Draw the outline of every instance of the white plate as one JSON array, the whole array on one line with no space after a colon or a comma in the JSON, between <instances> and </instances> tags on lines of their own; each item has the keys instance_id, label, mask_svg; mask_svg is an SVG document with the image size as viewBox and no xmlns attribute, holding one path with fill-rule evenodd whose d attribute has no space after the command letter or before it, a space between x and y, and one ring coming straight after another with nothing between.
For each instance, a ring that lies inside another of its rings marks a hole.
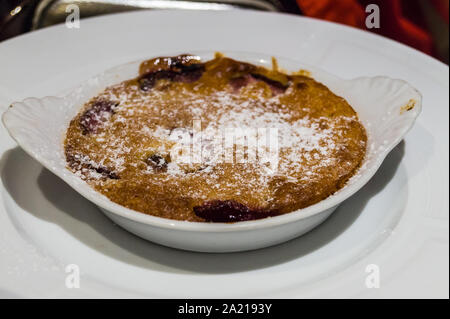
<instances>
[{"instance_id":1,"label":"white plate","mask_svg":"<svg viewBox=\"0 0 450 319\"><path fill-rule=\"evenodd\" d=\"M0 44L0 102L5 104L31 96L55 95L112 66L169 52L209 50L260 52L297 60L301 64L315 65L344 78L381 75L405 79L424 94L424 112L404 142L394 149L373 179L358 193L347 201L321 226L307 235L282 245L254 252L219 255L183 252L145 242L116 227L88 202L16 147L2 127L1 150L2 202L0 208L0 295L11 296L68 297L91 296L134 297L448 297L448 67L422 54L388 40L346 27L293 16L242 11L238 12L140 12L82 20L80 29L53 27ZM67 289L65 267L68 263L78 265L81 272L81 288ZM375 264L380 274L380 288L370 289L366 287L368 273Z\"/></svg>"}]
</instances>

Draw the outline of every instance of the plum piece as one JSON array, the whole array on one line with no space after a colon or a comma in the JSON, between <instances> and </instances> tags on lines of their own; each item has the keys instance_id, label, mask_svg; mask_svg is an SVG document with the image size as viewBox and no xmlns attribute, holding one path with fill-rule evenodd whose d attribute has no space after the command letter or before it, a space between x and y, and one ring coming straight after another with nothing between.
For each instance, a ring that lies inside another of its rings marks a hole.
<instances>
[{"instance_id":1,"label":"plum piece","mask_svg":"<svg viewBox=\"0 0 450 319\"><path fill-rule=\"evenodd\" d=\"M175 82L189 83L193 83L199 80L203 74L205 70L204 64L197 64L185 65L180 62L176 62L170 65L170 69L166 70L160 70L147 73L141 76L138 81L141 90L147 91L153 88L156 84L158 80L165 79Z\"/></svg>"},{"instance_id":2,"label":"plum piece","mask_svg":"<svg viewBox=\"0 0 450 319\"><path fill-rule=\"evenodd\" d=\"M92 170L98 173L107 178L114 179L119 179L119 176L111 169L104 166L92 163L87 156L77 155L72 154L68 151L66 151L66 159L70 168L76 171L80 171L84 169Z\"/></svg>"},{"instance_id":3,"label":"plum piece","mask_svg":"<svg viewBox=\"0 0 450 319\"><path fill-rule=\"evenodd\" d=\"M285 92L289 85L286 85L278 81L269 78L263 75L255 73L249 73L241 76L235 77L230 80L230 84L232 88L234 93L238 93L241 88L246 86L256 81L260 81L264 82L268 84L273 94L276 95L281 94Z\"/></svg>"},{"instance_id":4,"label":"plum piece","mask_svg":"<svg viewBox=\"0 0 450 319\"><path fill-rule=\"evenodd\" d=\"M235 222L253 220L265 218L271 216L275 216L279 214L274 210L254 209L236 201L232 200L212 200L214 201L209 201L200 206L195 206L193 209L195 214L209 222Z\"/></svg>"},{"instance_id":5,"label":"plum piece","mask_svg":"<svg viewBox=\"0 0 450 319\"><path fill-rule=\"evenodd\" d=\"M241 76L232 78L229 82L232 88L234 93L240 92L239 91L240 89L248 85L253 82L255 82L255 80L250 74L246 74Z\"/></svg>"},{"instance_id":6,"label":"plum piece","mask_svg":"<svg viewBox=\"0 0 450 319\"><path fill-rule=\"evenodd\" d=\"M102 166L97 166L99 167L93 167L90 169L94 169L97 173L101 174L106 177L112 179L119 179L119 176L113 171L106 167Z\"/></svg>"},{"instance_id":7,"label":"plum piece","mask_svg":"<svg viewBox=\"0 0 450 319\"><path fill-rule=\"evenodd\" d=\"M145 162L153 168L155 172L163 172L167 171L167 167L170 160L167 156L165 157L162 156L158 154L153 154L145 159Z\"/></svg>"},{"instance_id":8,"label":"plum piece","mask_svg":"<svg viewBox=\"0 0 450 319\"><path fill-rule=\"evenodd\" d=\"M184 65L181 67L181 71L177 72L174 78L174 81L178 82L189 83L193 83L199 80L203 74L205 70L205 66L202 64L192 64L190 65Z\"/></svg>"},{"instance_id":9,"label":"plum piece","mask_svg":"<svg viewBox=\"0 0 450 319\"><path fill-rule=\"evenodd\" d=\"M250 74L254 79L262 81L269 85L272 91L275 95L284 93L289 86L278 81L269 78L263 75L255 73Z\"/></svg>"},{"instance_id":10,"label":"plum piece","mask_svg":"<svg viewBox=\"0 0 450 319\"><path fill-rule=\"evenodd\" d=\"M140 77L138 81L139 83L140 89L143 91L147 91L153 88L158 80L165 79L172 80L175 76L175 72L171 70L160 70L156 71L147 73Z\"/></svg>"},{"instance_id":11,"label":"plum piece","mask_svg":"<svg viewBox=\"0 0 450 319\"><path fill-rule=\"evenodd\" d=\"M96 133L103 123L113 114L115 109L119 104L119 102L112 101L102 99L92 102L91 107L86 110L81 116L79 122L82 129L82 133L85 135L87 134Z\"/></svg>"}]
</instances>

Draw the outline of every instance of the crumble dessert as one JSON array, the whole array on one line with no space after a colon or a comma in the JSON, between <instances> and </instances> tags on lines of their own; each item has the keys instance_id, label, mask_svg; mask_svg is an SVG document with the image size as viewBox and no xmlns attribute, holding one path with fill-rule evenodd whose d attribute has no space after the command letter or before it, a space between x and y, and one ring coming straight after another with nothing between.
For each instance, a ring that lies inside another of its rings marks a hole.
<instances>
[{"instance_id":1,"label":"crumble dessert","mask_svg":"<svg viewBox=\"0 0 450 319\"><path fill-rule=\"evenodd\" d=\"M205 222L231 222L256 219L288 213L321 201L342 188L359 167L365 156L367 138L365 130L351 106L343 99L305 73L289 75L279 71L275 61L271 70L216 54L214 59L203 63L197 56L185 55L152 59L141 63L138 77L107 88L101 93L87 102L81 111L71 122L65 138L65 152L68 168L113 202L146 214L177 220Z\"/></svg>"}]
</instances>

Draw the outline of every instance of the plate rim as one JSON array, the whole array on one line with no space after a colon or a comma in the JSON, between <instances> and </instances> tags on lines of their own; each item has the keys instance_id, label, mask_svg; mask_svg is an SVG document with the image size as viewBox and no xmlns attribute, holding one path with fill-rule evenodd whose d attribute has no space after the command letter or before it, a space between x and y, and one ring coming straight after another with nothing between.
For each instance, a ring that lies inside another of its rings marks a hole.
<instances>
[{"instance_id":1,"label":"plate rim","mask_svg":"<svg viewBox=\"0 0 450 319\"><path fill-rule=\"evenodd\" d=\"M413 59L417 62L423 62L427 65L418 69L415 74L420 74L427 77L427 79L434 80L441 80L441 85L438 87L448 87L448 66L418 51L408 47L405 48L413 51L417 51L421 55L419 56L415 55ZM379 294L384 292L386 288L388 294L393 293L397 296L405 295L408 296L422 296L428 292L424 291L419 291L417 287L413 289L408 290L403 286L399 286L400 279L396 279L396 285L397 289L403 288L403 290L392 291L387 287L380 291L380 293L376 293L374 289L374 294L368 297L375 297L380 296ZM15 145L9 146L9 141L5 137L0 139L2 141L0 147L0 155L3 155L7 151L18 146ZM303 293L298 290L293 288L288 290L282 290L285 291L284 296L294 297L303 296ZM95 291L80 291L77 296L85 294L90 295L97 293L106 294L106 290L103 288L99 291L93 290ZM428 65L434 68L431 70L439 74L435 78L430 75L426 70L427 66L430 72ZM5 208L3 202L2 196L0 196L0 213L5 214ZM4 289L2 292L9 292L18 294L18 290L14 289L8 290L10 288L2 285ZM427 104L427 107L434 108L436 110L441 110L443 105L439 105ZM405 277L406 280L411 279L415 279L410 276L409 277L402 273L403 283L405 283ZM344 295L355 296L354 292L345 290ZM426 124L428 123L428 129L430 126L430 122L420 121L423 127L427 128ZM447 282L447 294L441 296L447 298L448 298L448 280ZM31 294L24 292L21 296L25 297ZM430 65L425 62L439 62L436 64ZM113 293L120 295L123 290L120 290ZM64 291L55 291L52 295L58 294ZM447 249L446 251L448 255L448 237L447 239L446 245ZM429 236L432 234L428 230L425 235ZM357 293L357 297L362 295L361 291ZM4 187L2 186L0 181L0 187L4 192ZM321 293L316 292L314 296L321 295ZM393 41L396 45L403 46L402 44L397 43ZM325 292L326 296L330 296L330 293ZM402 53L395 49L397 55L400 53ZM392 240L389 240L390 246L392 245ZM2 48L2 43L0 43L0 51ZM448 124L448 118L444 119ZM11 96L4 96L8 99ZM448 215L447 217L447 226L448 224ZM447 236L448 234L448 225L447 227ZM438 64L442 64L442 68ZM367 298L367 290L365 294ZM447 203L447 210L448 208L448 201ZM350 288L346 286L343 288ZM19 37L17 37L12 39L13 40ZM352 270L354 268L352 264ZM389 40L388 38L384 40ZM107 294L110 296L112 294ZM72 295L68 297L73 297ZM321 21L319 22L326 23ZM5 142L8 141L8 144ZM297 17L300 19L301 17ZM407 65L406 63L403 65ZM427 61L423 60L426 59ZM447 153L448 155L448 148ZM447 184L448 186L448 179ZM397 257L400 258L400 256ZM99 296L99 294L96 295ZM445 284L444 287L445 289ZM400 278L400 274L399 275Z\"/></svg>"}]
</instances>

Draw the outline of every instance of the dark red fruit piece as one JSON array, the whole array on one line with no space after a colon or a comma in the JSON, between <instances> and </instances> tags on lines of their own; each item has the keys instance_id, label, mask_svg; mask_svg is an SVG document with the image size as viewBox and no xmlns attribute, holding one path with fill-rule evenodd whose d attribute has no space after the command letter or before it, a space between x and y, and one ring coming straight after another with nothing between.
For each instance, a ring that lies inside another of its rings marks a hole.
<instances>
[{"instance_id":1,"label":"dark red fruit piece","mask_svg":"<svg viewBox=\"0 0 450 319\"><path fill-rule=\"evenodd\" d=\"M140 90L147 91L153 88L158 80L165 79L172 80L175 76L175 72L171 70L158 70L160 71L156 71L147 73L140 77L139 82L140 86Z\"/></svg>"},{"instance_id":2,"label":"dark red fruit piece","mask_svg":"<svg viewBox=\"0 0 450 319\"><path fill-rule=\"evenodd\" d=\"M167 170L168 163L168 159L162 156L157 154L154 154L150 156L144 161L148 164L153 167L153 169L157 172L162 172Z\"/></svg>"},{"instance_id":3,"label":"dark red fruit piece","mask_svg":"<svg viewBox=\"0 0 450 319\"><path fill-rule=\"evenodd\" d=\"M256 81L262 81L269 85L270 88L275 95L284 93L289 86L277 81L269 78L263 75L255 73L250 73L234 78L232 78L229 83L236 94L242 87L248 86L247 85Z\"/></svg>"},{"instance_id":4,"label":"dark red fruit piece","mask_svg":"<svg viewBox=\"0 0 450 319\"><path fill-rule=\"evenodd\" d=\"M92 167L96 172L102 174L102 175L111 179L119 179L119 176L114 172L107 168L103 166L98 166L100 167Z\"/></svg>"},{"instance_id":5,"label":"dark red fruit piece","mask_svg":"<svg viewBox=\"0 0 450 319\"><path fill-rule=\"evenodd\" d=\"M288 87L288 85L286 85L280 82L269 78L263 75L255 73L252 73L251 75L254 79L262 81L269 85L269 86L274 94L281 94L285 92Z\"/></svg>"},{"instance_id":6,"label":"dark red fruit piece","mask_svg":"<svg viewBox=\"0 0 450 319\"><path fill-rule=\"evenodd\" d=\"M265 218L271 216L275 216L279 214L275 211L272 211L260 209L254 209L233 200L215 200L207 202L200 206L195 206L193 209L195 214L209 222L235 222L253 220Z\"/></svg>"},{"instance_id":7,"label":"dark red fruit piece","mask_svg":"<svg viewBox=\"0 0 450 319\"><path fill-rule=\"evenodd\" d=\"M93 103L91 107L84 112L81 116L79 122L82 129L82 132L84 135L92 133L96 133L99 127L105 122L109 115L113 114L115 108L120 104L117 102L106 100L98 100Z\"/></svg>"},{"instance_id":8,"label":"dark red fruit piece","mask_svg":"<svg viewBox=\"0 0 450 319\"><path fill-rule=\"evenodd\" d=\"M147 73L141 76L138 81L141 90L147 91L153 88L158 80L165 79L175 82L191 83L195 82L200 79L203 74L205 70L204 64L197 64L185 65L180 62L176 62L171 65L169 70L160 70L152 72Z\"/></svg>"},{"instance_id":9,"label":"dark red fruit piece","mask_svg":"<svg viewBox=\"0 0 450 319\"><path fill-rule=\"evenodd\" d=\"M205 70L205 66L202 64L192 64L190 65L182 65L179 72L177 72L174 78L174 81L179 82L187 83L191 83L195 82L199 80L203 74Z\"/></svg>"},{"instance_id":10,"label":"dark red fruit piece","mask_svg":"<svg viewBox=\"0 0 450 319\"><path fill-rule=\"evenodd\" d=\"M69 167L70 167L75 170L87 169L95 171L105 177L112 179L119 179L119 176L112 170L104 166L98 165L94 165L81 160L79 159L83 157L76 157L72 154L66 152L66 159L68 163Z\"/></svg>"},{"instance_id":11,"label":"dark red fruit piece","mask_svg":"<svg viewBox=\"0 0 450 319\"><path fill-rule=\"evenodd\" d=\"M230 84L234 92L237 93L241 88L246 86L252 82L256 81L255 80L250 74L245 74L245 75L233 78L230 80Z\"/></svg>"}]
</instances>

